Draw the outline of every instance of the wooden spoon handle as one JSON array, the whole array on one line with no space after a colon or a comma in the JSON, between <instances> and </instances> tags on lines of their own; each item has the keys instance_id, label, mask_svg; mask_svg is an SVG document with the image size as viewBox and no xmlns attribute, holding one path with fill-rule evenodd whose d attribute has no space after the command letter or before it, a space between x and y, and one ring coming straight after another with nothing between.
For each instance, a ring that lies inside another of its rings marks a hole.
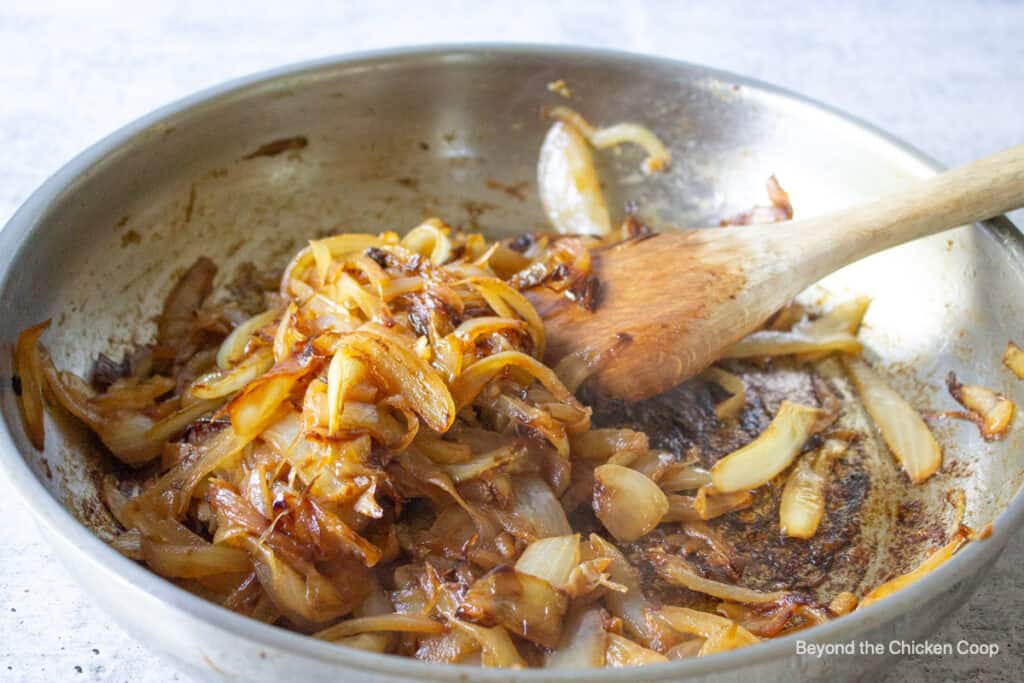
<instances>
[{"instance_id":1,"label":"wooden spoon handle","mask_svg":"<svg viewBox=\"0 0 1024 683\"><path fill-rule=\"evenodd\" d=\"M778 233L778 237L789 241L799 235L801 240L814 239L815 268L807 270L808 284L854 261L896 245L959 226L978 222L1024 206L1024 145L1019 145L966 165L940 174L924 182L865 205L791 223ZM809 255L801 250L800 257L803 262Z\"/></svg>"}]
</instances>

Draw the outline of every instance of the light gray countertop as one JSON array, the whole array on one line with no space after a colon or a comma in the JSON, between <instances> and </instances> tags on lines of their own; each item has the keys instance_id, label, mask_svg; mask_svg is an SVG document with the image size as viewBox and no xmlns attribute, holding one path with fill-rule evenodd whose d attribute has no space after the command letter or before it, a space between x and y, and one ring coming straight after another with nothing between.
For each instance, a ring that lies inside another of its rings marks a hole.
<instances>
[{"instance_id":1,"label":"light gray countertop","mask_svg":"<svg viewBox=\"0 0 1024 683\"><path fill-rule=\"evenodd\" d=\"M695 6L682 2L589 2L520 0L497 7L465 0L434 0L428 3L354 2L213 3L209 2L53 2L6 0L0 6L0 149L4 150L0 188L0 224L4 223L32 190L74 154L111 131L162 104L228 78L303 59L369 48L443 42L509 41L580 44L646 52L715 66L779 84L825 101L879 125L951 166L1024 141L1024 3L987 1L959 2L718 2ZM0 483L0 681L185 681L116 626L79 590L70 571L57 564L4 479ZM1017 537L973 599L931 639L998 643L1003 651L992 660L965 656L907 658L888 674L888 681L1020 680L1024 666L1024 537Z\"/></svg>"}]
</instances>

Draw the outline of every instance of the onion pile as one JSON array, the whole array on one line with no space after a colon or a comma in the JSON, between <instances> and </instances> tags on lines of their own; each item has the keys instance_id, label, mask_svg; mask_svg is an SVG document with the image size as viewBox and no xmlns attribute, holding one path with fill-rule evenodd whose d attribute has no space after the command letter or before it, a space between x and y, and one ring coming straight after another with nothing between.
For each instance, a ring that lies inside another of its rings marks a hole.
<instances>
[{"instance_id":1,"label":"onion pile","mask_svg":"<svg viewBox=\"0 0 1024 683\"><path fill-rule=\"evenodd\" d=\"M649 233L631 217L615 235L590 151L631 141L646 150L645 172L667 170L672 157L653 133L634 123L596 129L574 111L557 107L537 168L542 201L557 234L532 234L494 244L431 219L404 234L341 234L308 242L274 283L250 266L221 292L214 293L215 265L200 258L170 291L158 320L156 340L117 363L101 355L89 380L59 369L40 341L48 322L22 332L13 354L26 436L36 448L44 448L46 406L66 411L87 426L130 474L103 482L107 506L124 529L111 546L182 587L238 613L345 646L431 661L499 667L623 667L715 654L849 613L859 598L843 592L821 607L806 595L744 587L736 551L708 522L750 507L764 488L783 485L778 528L797 540L813 537L824 517L830 465L849 444L829 429L837 411L781 400L768 429L706 470L687 454L652 449L647 434L627 427L591 429L591 410L574 395L590 370L576 362L545 365L545 325L522 291L547 286L593 311L599 287L591 272L591 250ZM915 484L926 481L941 465L941 451L920 415L857 355L863 346L856 335L869 301L858 297L817 315L794 303L725 354L738 360L790 355L807 362L838 354L888 446ZM996 392L954 382L950 388L990 439L1005 434L1014 406ZM740 426L747 410L747 384L725 366L708 369L704 377L726 395L713 406L717 420ZM866 605L909 583L953 554L967 538L962 532L919 567L864 596ZM773 207L740 220L791 218L789 198L773 177L767 186ZM652 577L693 601L664 605L643 585ZM701 563L654 543L670 530L705 561ZM1005 361L1016 373L1024 363L1014 346Z\"/></svg>"}]
</instances>

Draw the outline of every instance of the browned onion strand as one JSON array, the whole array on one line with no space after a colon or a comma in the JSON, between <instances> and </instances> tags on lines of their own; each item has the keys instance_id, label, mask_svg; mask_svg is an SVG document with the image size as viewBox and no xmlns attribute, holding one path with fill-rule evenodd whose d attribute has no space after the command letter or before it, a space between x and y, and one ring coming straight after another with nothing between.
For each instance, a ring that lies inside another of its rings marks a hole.
<instances>
[{"instance_id":1,"label":"browned onion strand","mask_svg":"<svg viewBox=\"0 0 1024 683\"><path fill-rule=\"evenodd\" d=\"M297 253L277 283L249 268L221 295L212 290L216 266L200 258L167 296L154 345L139 348L119 364L101 355L89 381L57 368L40 340L48 322L23 331L13 351L26 436L43 448L45 399L87 424L115 458L138 472L103 484L103 498L124 529L110 544L159 574L233 611L340 645L431 661L498 667L627 667L723 652L846 614L858 606L859 596L843 591L818 604L811 595L755 590L744 582L745 561L719 526L745 524L765 489L784 485L778 510L779 532L800 539L812 538L824 518L830 464L850 443L827 431L839 408L780 401L769 427L712 465L694 448L685 452L655 449L646 433L624 426L591 428L591 410L574 395L602 359L569 357L553 368L545 363L545 325L521 290L546 286L592 310L596 288L590 252L616 241L590 151L632 141L647 150L646 171L667 169L670 153L650 131L631 123L595 129L574 111L560 108L542 150L539 173L545 210L561 235L530 235L494 244L430 218L404 234L341 234L312 241ZM807 363L837 352L883 436L915 483L928 479L942 461L937 444L918 414L862 360L857 332L870 302L861 296L821 312L795 302L726 353L741 360L783 355ZM708 369L702 379L721 386L713 417L743 430L758 398L741 362ZM996 392L951 380L950 389L991 439L1006 434L1014 405ZM962 528L918 568L877 588L860 601L866 605L918 579L976 536ZM792 218L790 199L773 176L768 185L771 221ZM1024 377L1024 353L1010 344L1005 363ZM627 240L651 233L631 216L620 231ZM694 597L683 605L663 604L668 594Z\"/></svg>"}]
</instances>

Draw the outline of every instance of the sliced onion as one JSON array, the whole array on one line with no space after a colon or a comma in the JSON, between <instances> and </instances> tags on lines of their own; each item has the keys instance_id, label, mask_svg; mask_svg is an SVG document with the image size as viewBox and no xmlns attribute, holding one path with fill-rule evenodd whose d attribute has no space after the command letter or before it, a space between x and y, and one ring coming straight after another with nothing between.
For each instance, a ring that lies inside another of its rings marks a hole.
<instances>
[{"instance_id":1,"label":"sliced onion","mask_svg":"<svg viewBox=\"0 0 1024 683\"><path fill-rule=\"evenodd\" d=\"M185 545L159 542L143 537L142 544L142 556L152 570L164 577L177 578L198 578L220 574L252 571L252 565L246 552L238 549L206 543L199 545Z\"/></svg>"},{"instance_id":2,"label":"sliced onion","mask_svg":"<svg viewBox=\"0 0 1024 683\"><path fill-rule=\"evenodd\" d=\"M607 633L607 647L605 655L606 666L614 668L630 667L669 662L668 658L658 652L645 647L623 636L613 633Z\"/></svg>"},{"instance_id":3,"label":"sliced onion","mask_svg":"<svg viewBox=\"0 0 1024 683\"><path fill-rule=\"evenodd\" d=\"M576 400L561 383L552 370L536 359L518 351L505 351L484 358L472 364L452 383L451 394L459 409L472 403L487 384L506 368L510 367L521 368L538 380L558 400L574 405L579 405Z\"/></svg>"},{"instance_id":4,"label":"sliced onion","mask_svg":"<svg viewBox=\"0 0 1024 683\"><path fill-rule=\"evenodd\" d=\"M866 408L889 448L907 473L913 483L919 484L925 481L938 470L942 462L942 451L931 432L917 411L896 392L866 363L858 359L844 358L843 363L855 386Z\"/></svg>"},{"instance_id":5,"label":"sliced onion","mask_svg":"<svg viewBox=\"0 0 1024 683\"><path fill-rule=\"evenodd\" d=\"M573 532L564 510L551 489L538 475L520 475L513 478L513 488L515 492L513 511L530 523L537 538L545 538L555 536L570 536Z\"/></svg>"},{"instance_id":6,"label":"sliced onion","mask_svg":"<svg viewBox=\"0 0 1024 683\"><path fill-rule=\"evenodd\" d=\"M693 507L701 520L713 519L729 512L745 508L752 504L753 498L749 491L744 490L724 493L719 491L712 485L706 485L699 488L694 500Z\"/></svg>"},{"instance_id":7,"label":"sliced onion","mask_svg":"<svg viewBox=\"0 0 1024 683\"><path fill-rule=\"evenodd\" d=\"M545 329L542 319L528 299L507 283L497 278L485 277L469 277L466 281L480 294L495 313L504 318L510 318L514 315L519 317L527 323L529 332L534 345L533 355L539 358L543 358L545 347Z\"/></svg>"},{"instance_id":8,"label":"sliced onion","mask_svg":"<svg viewBox=\"0 0 1024 683\"><path fill-rule=\"evenodd\" d=\"M341 258L350 254L364 251L370 247L384 248L398 243L398 237L393 233L384 233L379 236L355 233L347 233L319 240L319 244L327 248L333 258ZM315 266L315 257L312 248L306 247L297 253L285 270L282 279L281 294L286 295L293 295L298 293L293 284L304 279L308 274L309 268Z\"/></svg>"},{"instance_id":9,"label":"sliced onion","mask_svg":"<svg viewBox=\"0 0 1024 683\"><path fill-rule=\"evenodd\" d=\"M829 602L828 609L835 617L842 616L851 612L858 606L858 598L853 593L844 591L838 594Z\"/></svg>"},{"instance_id":10,"label":"sliced onion","mask_svg":"<svg viewBox=\"0 0 1024 683\"><path fill-rule=\"evenodd\" d=\"M871 302L870 298L866 296L859 296L837 304L815 320L799 324L794 328L795 332L814 338L826 338L835 335L849 334L853 336L857 335L863 319ZM798 359L809 362L818 360L828 355L828 351L821 351L801 354Z\"/></svg>"},{"instance_id":11,"label":"sliced onion","mask_svg":"<svg viewBox=\"0 0 1024 683\"><path fill-rule=\"evenodd\" d=\"M470 460L460 463L446 464L441 466L442 470L449 475L453 482L458 484L478 478L495 469L501 467L518 459L523 455L523 449L515 445L501 447L492 451L474 456Z\"/></svg>"},{"instance_id":12,"label":"sliced onion","mask_svg":"<svg viewBox=\"0 0 1024 683\"><path fill-rule=\"evenodd\" d=\"M633 143L644 149L648 155L643 164L644 171L648 173L665 171L671 166L671 155L662 142L648 128L632 123L621 123L598 129L593 128L582 116L567 107L559 106L548 111L549 116L570 125L579 131L595 148L600 149L617 146L624 143Z\"/></svg>"},{"instance_id":13,"label":"sliced onion","mask_svg":"<svg viewBox=\"0 0 1024 683\"><path fill-rule=\"evenodd\" d=\"M452 626L472 636L478 643L481 648L481 664L486 667L515 668L523 668L528 665L519 653L506 630L500 626L488 628L457 619L451 619Z\"/></svg>"},{"instance_id":14,"label":"sliced onion","mask_svg":"<svg viewBox=\"0 0 1024 683\"><path fill-rule=\"evenodd\" d=\"M543 538L532 542L522 553L516 563L515 568L517 572L537 577L546 581L554 587L561 587L566 584L572 571L580 562L580 534Z\"/></svg>"},{"instance_id":15,"label":"sliced onion","mask_svg":"<svg viewBox=\"0 0 1024 683\"><path fill-rule=\"evenodd\" d=\"M51 325L48 320L22 331L16 343L14 357L14 369L21 382L20 404L25 434L36 449L42 450L44 446L44 433L43 372L38 345L41 335Z\"/></svg>"},{"instance_id":16,"label":"sliced onion","mask_svg":"<svg viewBox=\"0 0 1024 683\"><path fill-rule=\"evenodd\" d=\"M1012 422L1015 412L1015 404L1004 395L979 385L964 385L959 382L952 370L947 377L947 385L950 395L970 412L984 439L988 441L1001 439L1005 436Z\"/></svg>"},{"instance_id":17,"label":"sliced onion","mask_svg":"<svg viewBox=\"0 0 1024 683\"><path fill-rule=\"evenodd\" d=\"M611 222L590 149L583 135L574 126L557 121L550 128L542 144L538 164L538 184L541 202L554 229L562 234L579 234L603 236L611 233Z\"/></svg>"},{"instance_id":18,"label":"sliced onion","mask_svg":"<svg viewBox=\"0 0 1024 683\"><path fill-rule=\"evenodd\" d=\"M619 541L626 542L638 539L658 525L669 509L668 501L663 491L649 478L638 471L614 464L604 464L594 470L595 483L593 504L596 515L608 531Z\"/></svg>"},{"instance_id":19,"label":"sliced onion","mask_svg":"<svg viewBox=\"0 0 1024 683\"><path fill-rule=\"evenodd\" d=\"M716 416L720 419L736 418L743 410L746 402L745 385L740 377L716 367L711 367L704 371L705 377L714 382L730 393L730 397L716 404L715 409Z\"/></svg>"},{"instance_id":20,"label":"sliced onion","mask_svg":"<svg viewBox=\"0 0 1024 683\"><path fill-rule=\"evenodd\" d=\"M607 632L604 627L604 619L599 608L592 607L587 609L575 611L567 616L561 639L557 648L547 656L546 663L547 668L563 669L598 668L605 666L605 655L608 644Z\"/></svg>"},{"instance_id":21,"label":"sliced onion","mask_svg":"<svg viewBox=\"0 0 1024 683\"><path fill-rule=\"evenodd\" d=\"M217 355L217 364L219 368L226 370L245 357L247 345L252 335L259 330L272 324L282 312L278 309L270 309L251 318L234 329L219 347Z\"/></svg>"},{"instance_id":22,"label":"sliced onion","mask_svg":"<svg viewBox=\"0 0 1024 683\"><path fill-rule=\"evenodd\" d=\"M392 632L426 634L437 634L442 633L446 630L442 624L426 616L409 614L392 613L348 619L333 625L314 634L317 639L336 642L342 639L366 633L383 632Z\"/></svg>"},{"instance_id":23,"label":"sliced onion","mask_svg":"<svg viewBox=\"0 0 1024 683\"><path fill-rule=\"evenodd\" d=\"M187 405L174 412L155 423L145 432L145 440L155 444L162 445L182 432L192 423L205 414L211 412L221 405L223 401L215 400L200 400Z\"/></svg>"},{"instance_id":24,"label":"sliced onion","mask_svg":"<svg viewBox=\"0 0 1024 683\"><path fill-rule=\"evenodd\" d=\"M551 648L557 646L561 633L561 621L568 605L567 596L543 579L519 572L509 566L500 566L490 571L470 586L457 610L457 617L486 626L500 625L512 632L540 645Z\"/></svg>"},{"instance_id":25,"label":"sliced onion","mask_svg":"<svg viewBox=\"0 0 1024 683\"><path fill-rule=\"evenodd\" d=\"M263 347L244 359L235 367L203 375L199 377L192 383L190 392L193 397L200 399L212 399L221 398L242 390L250 383L254 381L260 376L270 370L274 363L274 355L271 347Z\"/></svg>"},{"instance_id":26,"label":"sliced onion","mask_svg":"<svg viewBox=\"0 0 1024 683\"><path fill-rule=\"evenodd\" d=\"M250 440L255 438L277 419L281 407L300 378L308 372L307 368L286 362L286 364L272 370L247 386L243 392L230 402L228 408L233 430L241 437Z\"/></svg>"},{"instance_id":27,"label":"sliced onion","mask_svg":"<svg viewBox=\"0 0 1024 683\"><path fill-rule=\"evenodd\" d=\"M400 243L403 247L426 258L436 265L441 265L447 262L451 257L452 250L451 241L448 236L449 230L440 219L431 218L408 232L402 239Z\"/></svg>"},{"instance_id":28,"label":"sliced onion","mask_svg":"<svg viewBox=\"0 0 1024 683\"><path fill-rule=\"evenodd\" d=\"M655 478L662 490L668 492L674 492L697 489L707 485L711 484L711 475L706 469L692 465L685 465L673 463Z\"/></svg>"},{"instance_id":29,"label":"sliced onion","mask_svg":"<svg viewBox=\"0 0 1024 683\"><path fill-rule=\"evenodd\" d=\"M631 455L635 458L649 451L648 436L642 432L626 429L591 429L580 434L575 435L570 439L572 455L592 462L606 462L614 456L619 464L627 465L633 460L627 460L622 456Z\"/></svg>"},{"instance_id":30,"label":"sliced onion","mask_svg":"<svg viewBox=\"0 0 1024 683\"><path fill-rule=\"evenodd\" d=\"M719 460L711 469L712 481L719 492L728 493L754 489L767 483L789 466L807 439L823 425L824 411L783 400L776 415L766 429L751 443Z\"/></svg>"},{"instance_id":31,"label":"sliced onion","mask_svg":"<svg viewBox=\"0 0 1024 683\"><path fill-rule=\"evenodd\" d=\"M762 330L749 335L731 347L723 354L723 358L750 358L812 353L825 353L838 352L850 354L859 354L862 350L862 345L857 337L846 333L832 333L813 336L795 329L787 332L779 332L771 330Z\"/></svg>"},{"instance_id":32,"label":"sliced onion","mask_svg":"<svg viewBox=\"0 0 1024 683\"><path fill-rule=\"evenodd\" d=\"M647 619L647 612L655 606L643 593L639 571L629 563L618 548L596 534L592 534L589 539L590 552L595 556L610 559L611 563L606 567L610 579L626 590L609 592L603 599L612 615L622 619L626 633L646 644L664 641L668 634L659 624L651 622Z\"/></svg>"},{"instance_id":33,"label":"sliced onion","mask_svg":"<svg viewBox=\"0 0 1024 683\"><path fill-rule=\"evenodd\" d=\"M844 441L830 438L820 450L805 455L799 458L783 489L780 505L780 529L783 534L791 537L807 539L814 535L823 517L825 509L825 493L827 485L826 475L831 459L845 451L848 444Z\"/></svg>"},{"instance_id":34,"label":"sliced onion","mask_svg":"<svg viewBox=\"0 0 1024 683\"><path fill-rule=\"evenodd\" d=\"M705 578L696 573L685 560L678 556L669 554L659 548L648 551L645 555L660 576L669 583L723 600L748 604L755 604L776 602L785 599L788 594L784 592L764 592L720 582Z\"/></svg>"},{"instance_id":35,"label":"sliced onion","mask_svg":"<svg viewBox=\"0 0 1024 683\"><path fill-rule=\"evenodd\" d=\"M809 465L810 457L805 456L799 460L789 477L784 488L780 505L780 531L787 536L806 539L813 536L824 514L825 501L824 497L826 480Z\"/></svg>"},{"instance_id":36,"label":"sliced onion","mask_svg":"<svg viewBox=\"0 0 1024 683\"><path fill-rule=\"evenodd\" d=\"M914 570L890 580L875 588L861 599L860 608L882 599L914 583L950 559L967 541L967 533L965 528L961 527L954 535L952 540L944 546L933 553Z\"/></svg>"},{"instance_id":37,"label":"sliced onion","mask_svg":"<svg viewBox=\"0 0 1024 683\"><path fill-rule=\"evenodd\" d=\"M339 423L344 409L343 403L348 389L355 383L363 379L366 373L366 368L360 360L343 351L339 351L333 356L328 368L327 379L327 392L328 430L329 434L336 434L340 427Z\"/></svg>"},{"instance_id":38,"label":"sliced onion","mask_svg":"<svg viewBox=\"0 0 1024 683\"><path fill-rule=\"evenodd\" d=\"M710 638L719 632L735 626L733 621L725 617L708 612L684 607L664 606L653 613L658 617L680 632L706 638ZM750 634L750 642L758 642L757 638Z\"/></svg>"},{"instance_id":39,"label":"sliced onion","mask_svg":"<svg viewBox=\"0 0 1024 683\"><path fill-rule=\"evenodd\" d=\"M1007 344L1003 359L1004 364L1020 379L1024 379L1024 351L1012 341Z\"/></svg>"},{"instance_id":40,"label":"sliced onion","mask_svg":"<svg viewBox=\"0 0 1024 683\"><path fill-rule=\"evenodd\" d=\"M448 430L455 419L456 407L448 388L437 372L384 328L377 325L367 325L363 329L343 337L341 343L343 349L357 356L366 363L371 372L382 379L390 392L403 394L408 400L409 405L433 431L442 433Z\"/></svg>"}]
</instances>

